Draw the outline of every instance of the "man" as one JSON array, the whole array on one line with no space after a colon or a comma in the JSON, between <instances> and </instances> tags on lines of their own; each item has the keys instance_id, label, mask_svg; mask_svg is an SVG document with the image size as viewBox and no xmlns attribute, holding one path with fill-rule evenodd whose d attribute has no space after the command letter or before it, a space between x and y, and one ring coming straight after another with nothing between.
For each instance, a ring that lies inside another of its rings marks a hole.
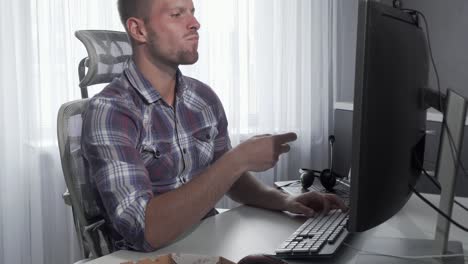
<instances>
[{"instance_id":1,"label":"man","mask_svg":"<svg viewBox=\"0 0 468 264\"><path fill-rule=\"evenodd\" d=\"M133 56L120 78L116 79L91 100L83 124L82 145L86 164L99 192L113 229L121 238L120 247L149 251L168 244L203 218L225 194L240 203L276 210L282 210L311 216L317 211L327 211L334 208L346 209L344 205L336 196L313 193L292 197L259 183L248 171L265 171L275 165L280 155L289 151L288 143L297 139L294 133L256 136L231 149L226 118L221 102L211 88L196 80L182 75L177 66L183 64L194 64L198 59L198 32L200 25L194 16L193 0L118 0L121 18L132 44Z\"/></svg>"}]
</instances>

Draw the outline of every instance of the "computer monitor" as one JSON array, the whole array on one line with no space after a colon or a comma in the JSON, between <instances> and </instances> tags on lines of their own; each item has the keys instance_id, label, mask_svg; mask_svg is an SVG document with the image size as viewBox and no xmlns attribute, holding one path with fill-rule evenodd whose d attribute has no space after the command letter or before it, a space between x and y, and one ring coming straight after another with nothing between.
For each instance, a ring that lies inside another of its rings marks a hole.
<instances>
[{"instance_id":1,"label":"computer monitor","mask_svg":"<svg viewBox=\"0 0 468 264\"><path fill-rule=\"evenodd\" d=\"M415 17L398 9L373 1L361 1L359 5L357 46L352 138L351 191L349 230L353 232L362 232L378 225L390 218L404 206L412 193L410 187L415 185L421 172L421 167L423 162L426 118L426 108L423 98L423 91L427 86L429 70L429 59L425 34Z\"/></svg>"},{"instance_id":2,"label":"computer monitor","mask_svg":"<svg viewBox=\"0 0 468 264\"><path fill-rule=\"evenodd\" d=\"M450 90L445 97L428 88L429 64L429 48L425 32L419 24L418 16L413 13L394 8L376 1L360 0L359 5L353 118L350 205L348 228L349 232L362 232L381 224L396 214L410 198L421 173L423 163L426 129L426 112L428 105L438 108L444 115L436 174L440 180L444 179L439 208L447 214L451 213L453 201L453 190L460 151L467 105L466 100ZM411 249L411 254L457 252L462 252L461 242L448 241L449 223L445 218L438 217L436 240L397 240L383 247L388 248L392 247L401 252L401 249ZM458 151L453 157L452 143ZM455 263L463 262L463 258L455 259Z\"/></svg>"}]
</instances>

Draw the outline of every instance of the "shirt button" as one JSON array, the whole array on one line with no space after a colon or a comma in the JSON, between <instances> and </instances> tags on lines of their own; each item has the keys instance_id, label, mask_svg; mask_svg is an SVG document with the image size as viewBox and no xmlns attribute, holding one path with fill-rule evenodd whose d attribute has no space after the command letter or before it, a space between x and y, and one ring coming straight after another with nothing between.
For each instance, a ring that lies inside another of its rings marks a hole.
<instances>
[{"instance_id":1,"label":"shirt button","mask_svg":"<svg viewBox=\"0 0 468 264\"><path fill-rule=\"evenodd\" d=\"M208 140L212 139L210 138L212 137L208 134L206 134L205 138Z\"/></svg>"},{"instance_id":2,"label":"shirt button","mask_svg":"<svg viewBox=\"0 0 468 264\"><path fill-rule=\"evenodd\" d=\"M155 158L158 159L161 157L161 154L159 150L158 149L155 153Z\"/></svg>"},{"instance_id":3,"label":"shirt button","mask_svg":"<svg viewBox=\"0 0 468 264\"><path fill-rule=\"evenodd\" d=\"M186 148L183 148L183 153L186 154L187 152Z\"/></svg>"}]
</instances>

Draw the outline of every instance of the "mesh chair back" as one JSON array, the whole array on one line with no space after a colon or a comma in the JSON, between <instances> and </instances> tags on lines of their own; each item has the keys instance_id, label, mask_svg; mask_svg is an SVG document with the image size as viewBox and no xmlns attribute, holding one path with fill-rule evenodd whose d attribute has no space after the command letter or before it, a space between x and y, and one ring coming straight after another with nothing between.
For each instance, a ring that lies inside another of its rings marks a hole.
<instances>
[{"instance_id":1,"label":"mesh chair back","mask_svg":"<svg viewBox=\"0 0 468 264\"><path fill-rule=\"evenodd\" d=\"M100 198L94 185L85 168L80 143L81 138L82 114L87 107L89 99L83 99L63 104L59 110L57 122L57 131L62 168L69 194L73 212L76 229L82 252L85 257L98 257L113 251L111 238L108 231L105 222L105 214L102 210L100 204Z\"/></svg>"},{"instance_id":2,"label":"mesh chair back","mask_svg":"<svg viewBox=\"0 0 468 264\"><path fill-rule=\"evenodd\" d=\"M120 75L123 70L125 63L132 53L132 51L128 36L125 32L102 30L81 30L75 32L75 36L85 45L88 55L89 56L81 61L78 69L79 73L80 83L79 85L82 91L82 98L88 98L87 87L93 85L103 83L108 83L114 78Z\"/></svg>"}]
</instances>

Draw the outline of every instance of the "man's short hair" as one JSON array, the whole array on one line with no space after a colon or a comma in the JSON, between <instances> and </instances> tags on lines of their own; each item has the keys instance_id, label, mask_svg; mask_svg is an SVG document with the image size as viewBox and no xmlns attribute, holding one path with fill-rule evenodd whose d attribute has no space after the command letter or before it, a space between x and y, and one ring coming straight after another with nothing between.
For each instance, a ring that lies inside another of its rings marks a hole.
<instances>
[{"instance_id":1,"label":"man's short hair","mask_svg":"<svg viewBox=\"0 0 468 264\"><path fill-rule=\"evenodd\" d=\"M118 0L117 4L120 17L120 19L125 29L127 30L126 26L126 22L128 18L133 17L139 18L145 20L145 22L147 21L149 14L149 12L151 8L152 0Z\"/></svg>"}]
</instances>

